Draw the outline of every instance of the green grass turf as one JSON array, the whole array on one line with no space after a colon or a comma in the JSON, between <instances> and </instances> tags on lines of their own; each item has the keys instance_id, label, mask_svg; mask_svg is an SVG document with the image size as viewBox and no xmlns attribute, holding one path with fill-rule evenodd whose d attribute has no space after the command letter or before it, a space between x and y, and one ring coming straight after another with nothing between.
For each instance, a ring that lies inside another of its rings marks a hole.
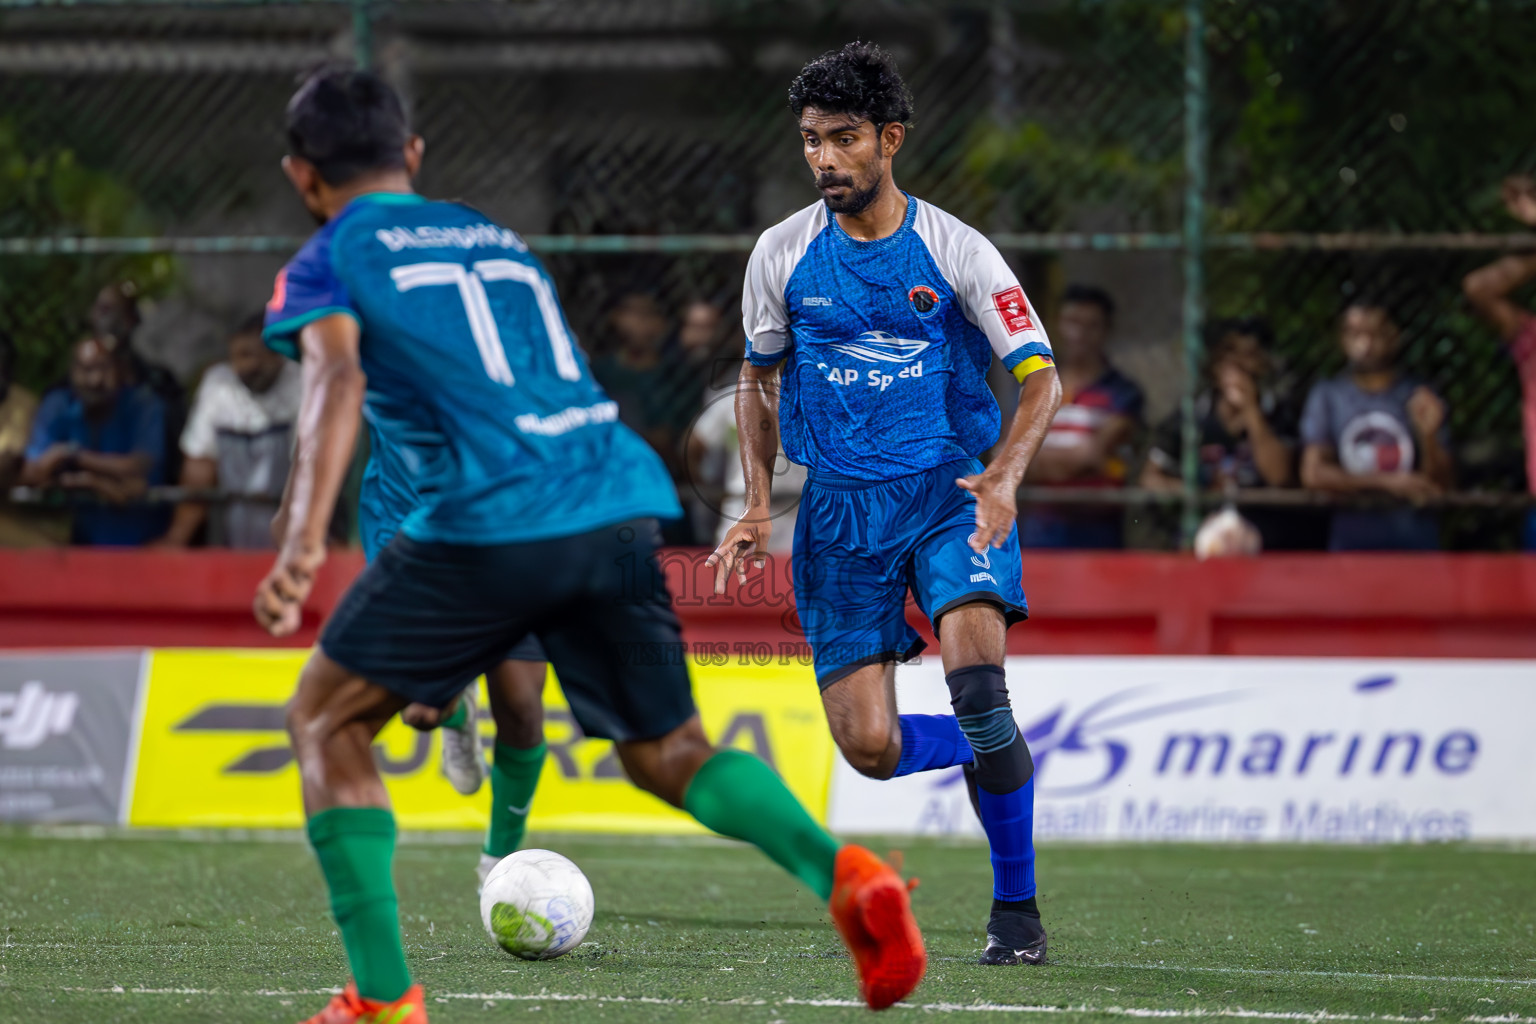
<instances>
[{"instance_id":1,"label":"green grass turf","mask_svg":"<svg viewBox=\"0 0 1536 1024\"><path fill-rule=\"evenodd\" d=\"M934 1011L978 1004L1061 1008L1052 1021L1109 1020L1139 1009L1178 1019L1224 1013L1536 1021L1536 853L1445 845L1379 848L1046 846L1040 853L1041 903L1051 935L1051 965L1035 968L983 968L974 964L988 907L990 872L980 845L906 841L906 869L923 880L913 899L930 948L929 976L910 1001ZM868 1011L809 1001L856 999L852 972L818 902L748 848L725 842L538 835L533 841L571 855L593 880L599 912L586 946L557 962L521 963L490 945L479 924L472 869L477 852L469 841L404 843L396 867L411 965L429 993L433 1024L523 1017L537 1021L843 1021ZM296 841L194 841L165 837L56 838L15 830L0 833L0 1022L293 1022L314 1012L327 998L309 991L339 985L346 971L308 848ZM1029 1019L1045 1012L998 1009L964 1014L964 1019ZM134 989L193 989L190 993L144 993Z\"/></svg>"}]
</instances>

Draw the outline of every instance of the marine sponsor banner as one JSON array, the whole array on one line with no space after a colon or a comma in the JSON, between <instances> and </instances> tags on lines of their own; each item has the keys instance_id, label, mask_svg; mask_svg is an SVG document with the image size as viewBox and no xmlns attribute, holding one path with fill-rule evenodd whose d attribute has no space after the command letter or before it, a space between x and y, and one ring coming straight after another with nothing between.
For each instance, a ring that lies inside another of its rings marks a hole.
<instances>
[{"instance_id":1,"label":"marine sponsor banner","mask_svg":"<svg viewBox=\"0 0 1536 1024\"><path fill-rule=\"evenodd\" d=\"M218 649L153 651L130 823L141 827L297 827L302 825L298 775L284 729L283 708L308 652ZM824 821L833 754L811 670L800 666L737 664L690 664L706 731L720 744L755 752L776 768L796 794ZM688 816L633 788L623 776L611 743L582 737L552 675L546 691L546 732L550 753L529 817L533 829L686 833L703 831ZM418 732L395 720L381 732L374 749L402 828L484 828L488 817L489 784L469 798L456 793L441 774L441 739L436 732ZM489 745L493 730L482 698L482 736Z\"/></svg>"},{"instance_id":2,"label":"marine sponsor banner","mask_svg":"<svg viewBox=\"0 0 1536 1024\"><path fill-rule=\"evenodd\" d=\"M1018 721L1037 765L1035 834L1043 840L1267 840L1305 842L1395 842L1536 837L1536 745L1528 738L1536 713L1536 663L1513 661L1201 658L1008 658L1008 680ZM829 817L836 832L981 835L959 767L879 783L860 776L837 760ZM949 698L938 658L898 669L898 697L903 712L948 713Z\"/></svg>"},{"instance_id":3,"label":"marine sponsor banner","mask_svg":"<svg viewBox=\"0 0 1536 1024\"><path fill-rule=\"evenodd\" d=\"M143 659L142 651L76 654L10 653L0 655L0 821L117 823L121 820L128 782Z\"/></svg>"}]
</instances>

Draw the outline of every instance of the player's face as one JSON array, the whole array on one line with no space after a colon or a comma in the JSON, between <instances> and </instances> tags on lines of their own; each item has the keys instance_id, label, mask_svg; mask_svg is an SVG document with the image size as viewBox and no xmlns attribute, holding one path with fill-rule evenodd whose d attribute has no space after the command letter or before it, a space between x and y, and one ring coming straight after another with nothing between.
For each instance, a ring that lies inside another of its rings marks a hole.
<instances>
[{"instance_id":1,"label":"player's face","mask_svg":"<svg viewBox=\"0 0 1536 1024\"><path fill-rule=\"evenodd\" d=\"M899 125L886 125L886 133L878 132L874 124L843 113L828 113L807 106L802 112L800 122L806 160L812 171L816 186L832 212L853 215L866 209L879 197L889 172L889 156L894 152L884 134L901 129Z\"/></svg>"},{"instance_id":2,"label":"player's face","mask_svg":"<svg viewBox=\"0 0 1536 1024\"><path fill-rule=\"evenodd\" d=\"M1378 372L1390 369L1394 362L1398 343L1398 330L1384 309L1364 307L1352 307L1346 310L1341 320L1340 334L1341 346L1351 368L1359 372Z\"/></svg>"}]
</instances>

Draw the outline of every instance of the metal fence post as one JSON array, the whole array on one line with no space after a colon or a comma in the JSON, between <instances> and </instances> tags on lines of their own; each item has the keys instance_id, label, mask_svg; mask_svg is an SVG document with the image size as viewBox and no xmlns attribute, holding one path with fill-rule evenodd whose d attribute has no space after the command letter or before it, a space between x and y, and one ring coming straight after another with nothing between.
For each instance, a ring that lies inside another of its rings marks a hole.
<instances>
[{"instance_id":1,"label":"metal fence post","mask_svg":"<svg viewBox=\"0 0 1536 1024\"><path fill-rule=\"evenodd\" d=\"M1206 123L1208 94L1202 0L1185 0L1185 74L1184 107L1185 118L1183 240L1183 294L1182 309L1184 388L1182 400L1182 467L1183 487L1182 544L1191 547L1200 520L1199 493L1199 430L1195 400L1201 377L1204 300L1204 197L1207 175Z\"/></svg>"},{"instance_id":2,"label":"metal fence post","mask_svg":"<svg viewBox=\"0 0 1536 1024\"><path fill-rule=\"evenodd\" d=\"M373 30L371 12L372 0L352 0L352 24L354 59L357 66L361 69L371 69L373 62Z\"/></svg>"}]
</instances>

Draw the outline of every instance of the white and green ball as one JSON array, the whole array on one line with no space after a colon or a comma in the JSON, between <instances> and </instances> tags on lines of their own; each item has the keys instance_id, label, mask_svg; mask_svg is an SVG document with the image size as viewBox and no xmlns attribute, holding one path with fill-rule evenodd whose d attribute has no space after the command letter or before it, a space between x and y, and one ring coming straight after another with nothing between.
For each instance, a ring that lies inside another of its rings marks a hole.
<instances>
[{"instance_id":1,"label":"white and green ball","mask_svg":"<svg viewBox=\"0 0 1536 1024\"><path fill-rule=\"evenodd\" d=\"M588 879L571 860L550 850L531 849L518 851L502 859L486 876L480 895L482 921L490 937L506 951L526 960L553 960L580 945L594 918L594 895Z\"/></svg>"}]
</instances>

